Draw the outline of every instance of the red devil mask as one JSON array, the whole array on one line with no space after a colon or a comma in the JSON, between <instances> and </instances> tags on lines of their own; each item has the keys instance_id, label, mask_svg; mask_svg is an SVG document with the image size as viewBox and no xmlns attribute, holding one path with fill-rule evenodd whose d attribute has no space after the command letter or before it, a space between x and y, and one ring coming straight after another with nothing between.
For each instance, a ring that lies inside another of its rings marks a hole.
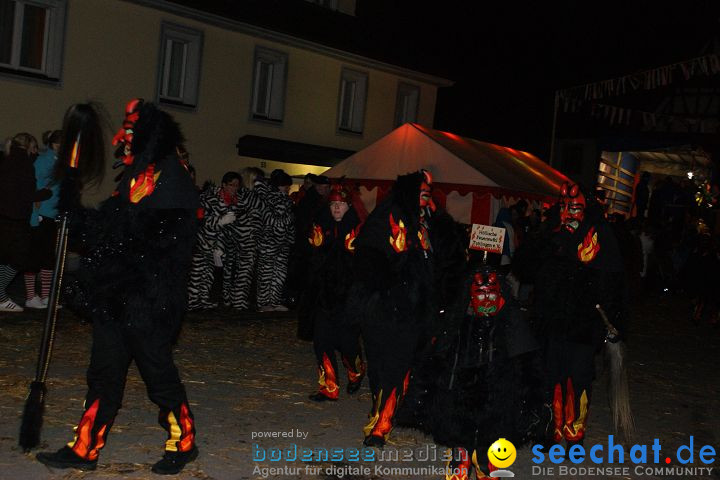
<instances>
[{"instance_id":1,"label":"red devil mask","mask_svg":"<svg viewBox=\"0 0 720 480\"><path fill-rule=\"evenodd\" d=\"M120 159L122 164L129 165L133 164L134 157L131 152L134 133L134 127L139 117L139 111L143 104L143 99L132 99L126 106L125 113L125 118L122 126L114 136L112 142L112 146L118 146L115 156Z\"/></svg>"},{"instance_id":2,"label":"red devil mask","mask_svg":"<svg viewBox=\"0 0 720 480\"><path fill-rule=\"evenodd\" d=\"M503 308L505 301L502 295L500 284L496 272L482 273L479 272L474 274L473 281L471 285L471 295L470 306L474 315L481 316L494 316Z\"/></svg>"},{"instance_id":3,"label":"red devil mask","mask_svg":"<svg viewBox=\"0 0 720 480\"><path fill-rule=\"evenodd\" d=\"M564 183L561 188L561 194L559 202L560 208L560 218L562 227L571 233L575 232L584 218L584 214L586 206L586 200L584 195L577 184Z\"/></svg>"},{"instance_id":4,"label":"red devil mask","mask_svg":"<svg viewBox=\"0 0 720 480\"><path fill-rule=\"evenodd\" d=\"M437 209L431 197L433 179L432 178L432 174L428 171L424 169L420 171L423 173L423 180L420 187L419 200L419 204L421 209L427 207L433 212Z\"/></svg>"}]
</instances>

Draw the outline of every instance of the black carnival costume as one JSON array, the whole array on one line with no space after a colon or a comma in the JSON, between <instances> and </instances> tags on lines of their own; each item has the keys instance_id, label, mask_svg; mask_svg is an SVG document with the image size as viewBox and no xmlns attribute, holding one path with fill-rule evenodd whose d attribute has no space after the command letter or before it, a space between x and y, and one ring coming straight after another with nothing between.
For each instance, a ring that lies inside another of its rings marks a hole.
<instances>
[{"instance_id":1,"label":"black carnival costume","mask_svg":"<svg viewBox=\"0 0 720 480\"><path fill-rule=\"evenodd\" d=\"M424 344L435 309L432 260L432 251L426 219L434 206L430 197L431 176L427 171L422 171L398 177L389 196L370 214L356 239L354 281L347 304L346 315L356 317L360 324L368 363L368 374L373 400L369 423L364 427L365 445L382 447L390 433L397 408L407 389L411 366L419 347Z\"/></svg>"},{"instance_id":2,"label":"black carnival costume","mask_svg":"<svg viewBox=\"0 0 720 480\"><path fill-rule=\"evenodd\" d=\"M328 198L329 206L322 209L316 217L312 225L309 243L312 249L308 272L309 283L304 291L301 312L312 317L309 321L314 327L313 344L318 366L318 392L310 397L314 401L335 400L339 397L338 371L335 351L340 352L342 362L347 371L347 392L351 394L356 392L360 387L366 367L362 360L359 340L360 330L358 324L346 324L343 311L352 280L351 275L355 240L360 221L356 212L349 204L349 193L341 188L334 188ZM336 202L343 205L348 209L339 220L335 220L330 210Z\"/></svg>"},{"instance_id":3,"label":"black carnival costume","mask_svg":"<svg viewBox=\"0 0 720 480\"><path fill-rule=\"evenodd\" d=\"M539 431L545 426L541 419L543 407L543 378L538 345L523 312L498 273L490 267L482 267L466 275L465 281L456 291L454 303L450 306L429 346L427 354L413 371L412 382L398 419L399 425L417 428L432 435L437 443L454 447L452 469L458 473L451 476L452 480L467 480L474 468L478 479L485 476L478 463L484 460L488 447L499 438L507 438L517 447L535 439Z\"/></svg>"},{"instance_id":4,"label":"black carnival costume","mask_svg":"<svg viewBox=\"0 0 720 480\"><path fill-rule=\"evenodd\" d=\"M552 435L554 441L578 442L584 439L594 374L594 358L606 340L617 341L618 335L608 336L608 329L597 307L598 304L612 325L622 331L624 279L622 261L616 240L610 227L604 220L600 208L575 185L565 184L562 188L560 202L560 224L556 233L551 237L552 247L537 273L533 309L543 346L553 418Z\"/></svg>"},{"instance_id":5,"label":"black carnival costume","mask_svg":"<svg viewBox=\"0 0 720 480\"><path fill-rule=\"evenodd\" d=\"M152 467L154 473L175 474L197 456L194 420L172 354L172 345L177 335L185 310L187 282L196 235L198 202L197 193L185 167L176 155L176 148L183 140L179 127L170 116L152 104L136 99L127 104L124 126L113 139L122 158L115 164L125 166L115 192L96 210L79 210L74 212L71 230L83 253L78 283L75 287L76 302L93 324L93 345L87 379L89 388L85 400L85 410L77 427L74 440L56 453L39 453L37 459L52 467L94 469L122 400L128 369L131 362L135 362L146 385L149 397L159 408L159 423L168 433L164 457ZM82 159L82 132L76 143ZM67 193L60 198L73 197Z\"/></svg>"}]
</instances>

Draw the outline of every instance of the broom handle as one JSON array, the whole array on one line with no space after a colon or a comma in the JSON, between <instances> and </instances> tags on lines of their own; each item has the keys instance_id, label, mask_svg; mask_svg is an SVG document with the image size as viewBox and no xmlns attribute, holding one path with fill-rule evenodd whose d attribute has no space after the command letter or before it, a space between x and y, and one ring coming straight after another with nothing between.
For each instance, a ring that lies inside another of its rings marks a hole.
<instances>
[{"instance_id":1,"label":"broom handle","mask_svg":"<svg viewBox=\"0 0 720 480\"><path fill-rule=\"evenodd\" d=\"M619 334L618 330L612 325L607 316L607 315L601 305L597 304L595 307L598 311L606 327L610 333L611 334L615 336L618 336Z\"/></svg>"},{"instance_id":2,"label":"broom handle","mask_svg":"<svg viewBox=\"0 0 720 480\"><path fill-rule=\"evenodd\" d=\"M44 383L47 376L55 335L55 330L57 322L59 294L61 288L67 249L68 221L68 214L62 214L60 221L60 225L57 236L54 267L47 312L37 365L35 381Z\"/></svg>"}]
</instances>

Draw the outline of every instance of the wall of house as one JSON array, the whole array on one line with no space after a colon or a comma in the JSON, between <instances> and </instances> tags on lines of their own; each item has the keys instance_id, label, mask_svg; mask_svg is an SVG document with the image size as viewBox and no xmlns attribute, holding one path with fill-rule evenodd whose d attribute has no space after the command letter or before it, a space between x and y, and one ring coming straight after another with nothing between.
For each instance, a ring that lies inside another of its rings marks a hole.
<instances>
[{"instance_id":1,"label":"wall of house","mask_svg":"<svg viewBox=\"0 0 720 480\"><path fill-rule=\"evenodd\" d=\"M112 131L108 130L108 141L121 123L125 103L135 96L155 101L158 73L161 22L165 21L203 31L204 35L198 104L194 110L165 106L183 128L191 161L196 166L199 182L209 179L217 181L225 171L249 165L260 166L260 160L238 158L235 146L239 137L249 134L357 151L392 131L398 81L404 81L421 87L418 123L432 127L436 97L436 86L347 62L316 52L255 37L135 4L113 0L68 0L62 80L58 86L0 75L0 103L4 112L0 117L0 136L5 137L25 130L39 137L44 130L60 128L64 111L73 103L94 100L105 106ZM250 120L254 50L257 44L288 53L287 85L284 119L281 125ZM340 134L336 130L340 76L343 66L368 73L368 94L363 135ZM98 190L88 194L90 202L106 197L112 188L112 181L106 180Z\"/></svg>"}]
</instances>

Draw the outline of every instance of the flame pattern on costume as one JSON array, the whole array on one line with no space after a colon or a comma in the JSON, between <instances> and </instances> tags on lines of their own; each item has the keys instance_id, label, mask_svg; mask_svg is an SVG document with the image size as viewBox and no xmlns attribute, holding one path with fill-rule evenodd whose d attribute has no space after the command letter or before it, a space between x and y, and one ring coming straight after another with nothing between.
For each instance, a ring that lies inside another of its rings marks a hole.
<instances>
[{"instance_id":1,"label":"flame pattern on costume","mask_svg":"<svg viewBox=\"0 0 720 480\"><path fill-rule=\"evenodd\" d=\"M103 425L93 437L92 433L94 429L96 416L99 408L99 399L96 399L84 413L79 424L75 428L75 436L72 442L68 442L68 446L81 458L92 461L97 459L99 455L99 450L103 448L105 441L105 434L107 431L107 425Z\"/></svg>"},{"instance_id":2,"label":"flame pattern on costume","mask_svg":"<svg viewBox=\"0 0 720 480\"><path fill-rule=\"evenodd\" d=\"M354 365L350 363L350 360L346 356L342 355L342 361L347 371L348 380L352 383L356 383L362 380L366 371L366 364L362 360L359 355L355 357Z\"/></svg>"},{"instance_id":3,"label":"flame pattern on costume","mask_svg":"<svg viewBox=\"0 0 720 480\"><path fill-rule=\"evenodd\" d=\"M324 352L322 363L318 368L318 382L320 386L319 393L331 399L337 399L339 395L339 390L337 382L337 376L329 357Z\"/></svg>"},{"instance_id":4,"label":"flame pattern on costume","mask_svg":"<svg viewBox=\"0 0 720 480\"><path fill-rule=\"evenodd\" d=\"M389 221L391 228L391 235L389 238L389 242L395 252L400 253L407 250L407 244L406 240L407 230L402 219L397 222L397 224L391 212L389 216Z\"/></svg>"},{"instance_id":5,"label":"flame pattern on costume","mask_svg":"<svg viewBox=\"0 0 720 480\"><path fill-rule=\"evenodd\" d=\"M321 225L313 224L312 228L311 235L308 239L309 243L314 247L320 247L324 241L324 237Z\"/></svg>"},{"instance_id":6,"label":"flame pattern on costume","mask_svg":"<svg viewBox=\"0 0 720 480\"><path fill-rule=\"evenodd\" d=\"M194 424L187 405L182 403L179 410L180 417L179 422L172 410L168 412L165 420L168 432L168 438L165 444L165 451L182 452L186 452L193 448L194 442Z\"/></svg>"},{"instance_id":7,"label":"flame pattern on costume","mask_svg":"<svg viewBox=\"0 0 720 480\"><path fill-rule=\"evenodd\" d=\"M422 225L418 231L418 238L422 249L426 251L431 249L429 237L429 233L427 229L424 225Z\"/></svg>"},{"instance_id":8,"label":"flame pattern on costume","mask_svg":"<svg viewBox=\"0 0 720 480\"><path fill-rule=\"evenodd\" d=\"M575 407L575 394L572 379L568 378L566 383L565 404L563 408L563 399L562 388L559 383L555 385L552 404L552 408L554 427L553 437L556 442L560 442L564 439L570 441L580 441L584 436L587 421L588 405L588 396L585 390L581 393L579 404L579 414L576 416Z\"/></svg>"},{"instance_id":9,"label":"flame pattern on costume","mask_svg":"<svg viewBox=\"0 0 720 480\"><path fill-rule=\"evenodd\" d=\"M448 452L451 456L447 463L446 468L445 480L469 480L470 471L473 464L473 460L476 460L475 451L473 453L473 458L468 454L467 450L463 448L459 448L457 458L455 454L455 449L449 449Z\"/></svg>"},{"instance_id":10,"label":"flame pattern on costume","mask_svg":"<svg viewBox=\"0 0 720 480\"><path fill-rule=\"evenodd\" d=\"M130 182L129 198L131 203L136 204L140 202L144 198L152 194L155 189L156 183L162 171L154 172L155 164L149 164L145 172L140 173L136 178L132 178Z\"/></svg>"},{"instance_id":11,"label":"flame pattern on costume","mask_svg":"<svg viewBox=\"0 0 720 480\"><path fill-rule=\"evenodd\" d=\"M600 249L600 245L598 241L598 235L594 227L591 227L582 242L577 248L578 252L578 259L584 263L588 263L595 259Z\"/></svg>"},{"instance_id":12,"label":"flame pattern on costume","mask_svg":"<svg viewBox=\"0 0 720 480\"><path fill-rule=\"evenodd\" d=\"M357 234L358 228L352 230L347 234L346 234L344 242L345 249L349 252L354 253L355 249L354 242L356 238Z\"/></svg>"}]
</instances>

